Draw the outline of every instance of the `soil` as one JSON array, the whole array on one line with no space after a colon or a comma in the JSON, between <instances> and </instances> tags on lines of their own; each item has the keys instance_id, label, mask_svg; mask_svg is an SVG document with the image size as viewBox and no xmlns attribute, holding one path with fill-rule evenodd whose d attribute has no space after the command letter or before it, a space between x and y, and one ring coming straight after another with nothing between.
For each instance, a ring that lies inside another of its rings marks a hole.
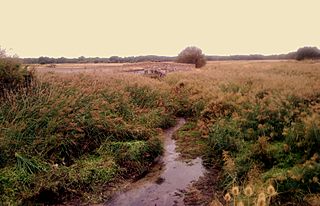
<instances>
[{"instance_id":1,"label":"soil","mask_svg":"<svg viewBox=\"0 0 320 206\"><path fill-rule=\"evenodd\" d=\"M222 196L223 198L223 193L219 189L219 185L217 184L219 179L220 170L218 167L212 166L212 167L207 169L206 173L202 176L186 190L184 201L185 206L207 205L211 205L210 204L214 198L217 202L224 202Z\"/></svg>"}]
</instances>

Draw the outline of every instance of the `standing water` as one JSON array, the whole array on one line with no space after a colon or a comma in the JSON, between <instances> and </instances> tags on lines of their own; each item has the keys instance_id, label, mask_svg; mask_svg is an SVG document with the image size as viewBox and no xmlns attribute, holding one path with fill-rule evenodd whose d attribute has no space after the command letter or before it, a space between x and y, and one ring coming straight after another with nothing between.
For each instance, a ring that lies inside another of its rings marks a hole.
<instances>
[{"instance_id":1,"label":"standing water","mask_svg":"<svg viewBox=\"0 0 320 206\"><path fill-rule=\"evenodd\" d=\"M176 147L175 140L172 139L173 134L182 126L185 124L185 120L180 118L176 126L164 131L164 138L165 136L164 146L165 152L162 160L163 162L163 166L160 170L152 172L144 178L132 184L128 191L118 194L110 201L106 203L106 205L117 206L162 206L183 205L183 191L193 182L198 180L198 178L204 174L205 168L203 167L201 158L197 158L188 163L179 160L179 153L177 153L175 149Z\"/></svg>"}]
</instances>

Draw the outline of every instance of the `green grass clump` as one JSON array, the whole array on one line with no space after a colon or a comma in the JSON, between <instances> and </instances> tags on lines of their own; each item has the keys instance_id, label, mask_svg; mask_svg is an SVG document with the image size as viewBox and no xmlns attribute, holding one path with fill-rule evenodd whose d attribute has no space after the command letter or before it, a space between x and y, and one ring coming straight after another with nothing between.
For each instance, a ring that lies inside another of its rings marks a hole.
<instances>
[{"instance_id":1,"label":"green grass clump","mask_svg":"<svg viewBox=\"0 0 320 206\"><path fill-rule=\"evenodd\" d=\"M90 156L83 159L77 160L73 165L69 166L60 165L56 164L52 165L46 164L46 167L40 171L32 172L28 169L21 167L19 162L14 166L1 169L0 178L1 186L0 190L2 193L0 201L6 204L32 204L35 202L41 202L50 204L66 200L67 197L78 195L83 195L83 192L91 192L89 191L102 192L100 186L109 182L117 176L118 167L108 156ZM24 161L29 161L25 159Z\"/></svg>"},{"instance_id":2,"label":"green grass clump","mask_svg":"<svg viewBox=\"0 0 320 206\"><path fill-rule=\"evenodd\" d=\"M106 153L113 157L116 163L123 168L122 174L123 173L132 177L141 175L147 171L152 164L155 158L162 154L162 150L161 141L156 138L152 138L147 141L141 141L119 142L107 142L99 148L98 152L103 154Z\"/></svg>"},{"instance_id":3,"label":"green grass clump","mask_svg":"<svg viewBox=\"0 0 320 206\"><path fill-rule=\"evenodd\" d=\"M180 154L181 157L186 160L194 159L195 158L203 155L202 151L206 148L205 143L206 145L206 139L202 137L202 133L198 130L196 121L192 121L192 119L189 119L178 131L174 136L174 140L175 139L178 146L176 149Z\"/></svg>"}]
</instances>

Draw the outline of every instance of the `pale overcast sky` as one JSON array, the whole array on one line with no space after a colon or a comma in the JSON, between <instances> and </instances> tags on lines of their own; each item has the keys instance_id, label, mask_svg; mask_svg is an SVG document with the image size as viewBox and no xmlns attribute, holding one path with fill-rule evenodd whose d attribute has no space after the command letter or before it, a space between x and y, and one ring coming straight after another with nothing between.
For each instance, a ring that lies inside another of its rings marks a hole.
<instances>
[{"instance_id":1,"label":"pale overcast sky","mask_svg":"<svg viewBox=\"0 0 320 206\"><path fill-rule=\"evenodd\" d=\"M256 53L267 54L286 53L303 46L320 46L320 0L314 0L176 0L48 0L0 0L0 47L8 49L22 57L31 57L46 56L61 57L96 56L107 57L113 55L124 56L153 54L160 55L177 55L184 47L192 45L200 47L204 53L213 55L252 54Z\"/></svg>"}]
</instances>

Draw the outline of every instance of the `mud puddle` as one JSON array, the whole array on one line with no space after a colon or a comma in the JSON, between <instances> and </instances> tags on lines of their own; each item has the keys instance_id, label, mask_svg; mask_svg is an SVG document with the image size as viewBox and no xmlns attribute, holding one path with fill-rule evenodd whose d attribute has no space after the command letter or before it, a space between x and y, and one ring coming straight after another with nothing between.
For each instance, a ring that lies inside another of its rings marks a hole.
<instances>
[{"instance_id":1,"label":"mud puddle","mask_svg":"<svg viewBox=\"0 0 320 206\"><path fill-rule=\"evenodd\" d=\"M155 206L153 205L161 206L184 205L183 200L187 187L199 179L206 171L202 164L202 158L197 158L187 163L179 160L179 153L177 153L175 149L176 147L175 140L172 139L172 135L182 126L185 124L185 120L181 118L178 121L176 126L164 131L164 147L165 151L160 164L151 172L145 177L138 181L133 183L124 191L120 192L112 199L103 205L118 206Z\"/></svg>"}]
</instances>

